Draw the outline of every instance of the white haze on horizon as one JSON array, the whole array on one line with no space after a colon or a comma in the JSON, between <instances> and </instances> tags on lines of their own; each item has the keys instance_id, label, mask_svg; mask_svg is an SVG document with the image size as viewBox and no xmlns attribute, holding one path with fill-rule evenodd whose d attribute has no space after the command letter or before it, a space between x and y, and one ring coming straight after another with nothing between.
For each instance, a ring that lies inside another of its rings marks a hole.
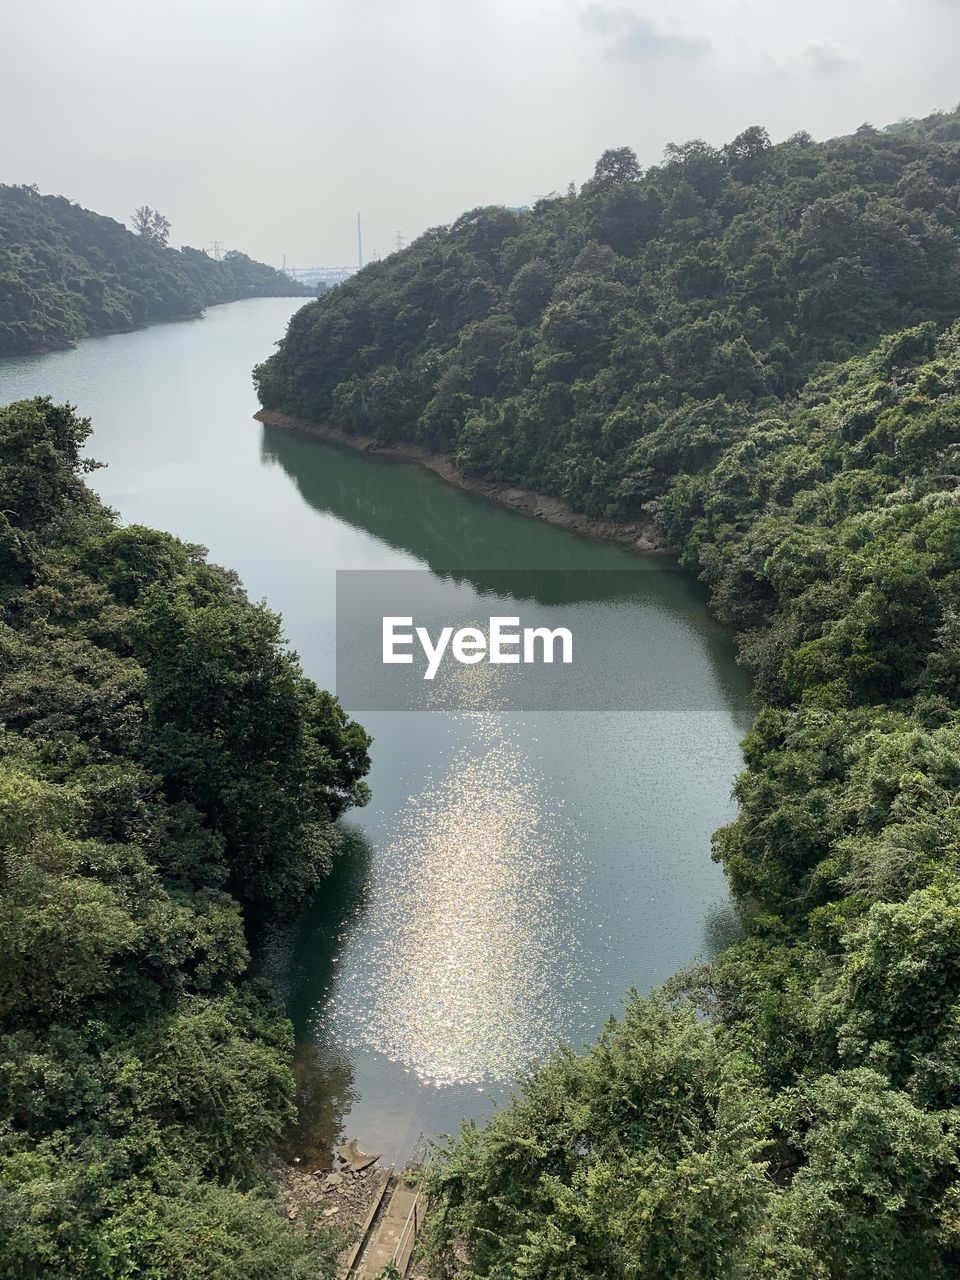
<instances>
[{"instance_id":1,"label":"white haze on horizon","mask_svg":"<svg viewBox=\"0 0 960 1280\"><path fill-rule=\"evenodd\" d=\"M586 180L603 149L629 144L645 166L659 161L666 143L700 137L720 145L751 124L764 124L776 141L802 128L822 138L955 106L959 98L960 0L811 0L802 6L774 0L472 0L163 0L151 6L126 0L4 0L2 22L5 71L0 83L0 109L7 124L0 142L0 182L32 183L128 223L131 210L144 202L162 210L174 224L170 243L208 247L215 239L277 265L354 264L357 209L363 211L365 256L390 253L398 230L406 240L479 204L531 205L538 196Z\"/></svg>"}]
</instances>

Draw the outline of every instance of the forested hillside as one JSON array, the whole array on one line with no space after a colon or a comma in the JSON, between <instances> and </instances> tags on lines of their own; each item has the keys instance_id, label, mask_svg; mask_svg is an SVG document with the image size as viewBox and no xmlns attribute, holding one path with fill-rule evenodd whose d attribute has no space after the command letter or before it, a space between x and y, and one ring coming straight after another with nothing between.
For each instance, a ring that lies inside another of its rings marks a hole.
<instances>
[{"instance_id":1,"label":"forested hillside","mask_svg":"<svg viewBox=\"0 0 960 1280\"><path fill-rule=\"evenodd\" d=\"M960 117L942 115L821 145L802 135L774 147L755 129L718 152L699 143L670 149L663 165L641 176L629 152L607 153L582 193L541 202L529 215L482 209L374 267L295 317L281 350L257 371L264 404L386 438L416 440L450 452L465 470L554 492L594 515L652 514L687 566L708 582L717 614L736 631L761 704L736 790L741 815L714 842L741 908L740 938L709 966L679 976L653 999L634 999L588 1054L562 1053L483 1129L470 1126L435 1164L430 1248L435 1275L564 1280L644 1276L794 1280L928 1280L960 1273L960 328L959 324Z\"/></svg>"},{"instance_id":2,"label":"forested hillside","mask_svg":"<svg viewBox=\"0 0 960 1280\"><path fill-rule=\"evenodd\" d=\"M201 549L144 527L121 527L85 485L80 451L90 427L67 407L36 399L0 409L0 669L0 1217L0 1276L5 1280L100 1280L101 1276L217 1280L332 1276L336 1243L326 1231L310 1235L285 1222L264 1173L263 1158L292 1115L291 1030L265 990L247 978L246 923L293 909L324 875L337 851L336 817L349 805L365 802L369 739L332 698L307 680L283 644L277 617L247 600L234 575L207 562Z\"/></svg>"},{"instance_id":3,"label":"forested hillside","mask_svg":"<svg viewBox=\"0 0 960 1280\"><path fill-rule=\"evenodd\" d=\"M704 463L735 434L739 410L797 390L820 361L848 357L885 333L926 320L950 322L960 306L960 144L948 139L960 123L953 114L887 134L865 127L854 136L819 145L803 133L772 147L763 128L752 128L720 150L697 141L668 148L663 164L642 174L630 150L606 152L580 193L541 201L527 214L496 207L475 210L356 276L295 316L280 350L257 371L263 405L386 439L414 440L450 454L466 472L555 494L591 516L634 518L676 470Z\"/></svg>"},{"instance_id":4,"label":"forested hillside","mask_svg":"<svg viewBox=\"0 0 960 1280\"><path fill-rule=\"evenodd\" d=\"M66 347L86 335L130 329L148 322L197 316L206 306L250 297L307 295L312 291L266 265L237 252L228 252L220 262L197 249L174 250L148 236L134 235L120 223L87 210L61 196L43 196L30 186L0 186L0 356Z\"/></svg>"},{"instance_id":5,"label":"forested hillside","mask_svg":"<svg viewBox=\"0 0 960 1280\"><path fill-rule=\"evenodd\" d=\"M960 1265L960 325L938 336L928 324L883 341L873 353L811 381L795 401L739 420L738 437L713 464L677 477L655 508L662 529L709 583L718 614L737 630L763 706L745 745L747 770L737 783L740 818L716 837L715 848L742 908L742 937L706 969L674 979L665 998L636 1002L585 1058L566 1055L533 1078L520 1099L480 1132L471 1128L437 1168L433 1245L440 1275L463 1246L474 1275L542 1277L770 1277L803 1280L924 1280L957 1275Z\"/></svg>"}]
</instances>

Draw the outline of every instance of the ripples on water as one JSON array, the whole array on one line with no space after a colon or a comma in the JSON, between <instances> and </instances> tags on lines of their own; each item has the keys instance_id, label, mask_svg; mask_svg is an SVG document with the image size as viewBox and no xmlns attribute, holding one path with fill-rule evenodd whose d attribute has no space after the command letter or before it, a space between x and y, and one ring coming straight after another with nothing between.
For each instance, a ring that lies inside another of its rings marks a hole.
<instances>
[{"instance_id":1,"label":"ripples on water","mask_svg":"<svg viewBox=\"0 0 960 1280\"><path fill-rule=\"evenodd\" d=\"M472 745L456 750L443 776L429 780L400 812L396 833L383 851L366 905L363 925L349 940L332 1004L324 1014L328 1027L350 1046L378 1050L426 1083L440 1086L512 1079L535 1059L545 1056L569 1033L568 1020L580 979L581 943L570 923L579 914L570 908L583 891L583 851L572 847L568 830L562 840L559 819L562 805L524 757L511 718L488 712L466 713L474 734Z\"/></svg>"}]
</instances>

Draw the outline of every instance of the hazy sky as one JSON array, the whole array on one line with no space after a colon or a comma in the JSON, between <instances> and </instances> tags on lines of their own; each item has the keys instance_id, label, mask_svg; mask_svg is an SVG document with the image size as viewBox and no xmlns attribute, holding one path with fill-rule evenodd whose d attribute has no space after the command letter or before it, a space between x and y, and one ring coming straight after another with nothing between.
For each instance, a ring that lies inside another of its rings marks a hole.
<instances>
[{"instance_id":1,"label":"hazy sky","mask_svg":"<svg viewBox=\"0 0 960 1280\"><path fill-rule=\"evenodd\" d=\"M719 145L752 123L763 123L776 140L804 127L820 138L956 105L960 95L960 0L675 0L236 0L0 0L4 69L0 82L0 181L31 183L123 220L141 202L160 208L173 223L172 243L205 246L215 238L273 263L337 265L355 260L355 215L362 209L367 252L389 253L399 230L407 239L480 203L521 204L589 177L598 154L610 146L631 145L644 165L657 162L666 143L700 137Z\"/></svg>"}]
</instances>

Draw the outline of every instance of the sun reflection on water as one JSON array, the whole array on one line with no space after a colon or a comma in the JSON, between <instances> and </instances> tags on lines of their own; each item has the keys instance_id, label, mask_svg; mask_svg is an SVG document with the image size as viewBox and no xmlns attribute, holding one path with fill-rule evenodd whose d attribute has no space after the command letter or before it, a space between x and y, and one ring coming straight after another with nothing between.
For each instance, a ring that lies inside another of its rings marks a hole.
<instances>
[{"instance_id":1,"label":"sun reflection on water","mask_svg":"<svg viewBox=\"0 0 960 1280\"><path fill-rule=\"evenodd\" d=\"M483 711L462 714L458 720L471 723L471 740L454 754L446 775L408 799L371 885L362 935L350 940L327 1018L343 1044L378 1051L407 1068L423 1082L440 1086L512 1079L533 1060L548 1054L567 1033L579 973L579 940L568 922L578 913L568 910L583 888L580 857L558 838L560 801L551 798L511 734L511 718Z\"/></svg>"}]
</instances>

